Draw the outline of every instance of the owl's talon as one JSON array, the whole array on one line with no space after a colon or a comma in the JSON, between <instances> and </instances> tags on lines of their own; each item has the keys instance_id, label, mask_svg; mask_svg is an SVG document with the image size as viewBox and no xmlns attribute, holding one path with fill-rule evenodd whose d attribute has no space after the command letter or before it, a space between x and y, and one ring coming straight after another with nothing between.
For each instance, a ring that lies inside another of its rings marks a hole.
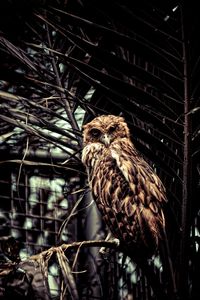
<instances>
[{"instance_id":1,"label":"owl's talon","mask_svg":"<svg viewBox=\"0 0 200 300\"><path fill-rule=\"evenodd\" d=\"M111 250L110 248L102 247L101 247L99 251L100 255L101 254L106 260L110 254ZM113 243L117 246L115 247L119 247L120 243L120 240L116 238L112 237L113 236L109 233L105 240L106 241L108 241Z\"/></svg>"},{"instance_id":2,"label":"owl's talon","mask_svg":"<svg viewBox=\"0 0 200 300\"><path fill-rule=\"evenodd\" d=\"M120 240L116 238L114 238L109 241L112 241L118 248L120 245Z\"/></svg>"},{"instance_id":3,"label":"owl's talon","mask_svg":"<svg viewBox=\"0 0 200 300\"><path fill-rule=\"evenodd\" d=\"M100 254L105 255L106 253L107 248L105 247L101 247L99 251Z\"/></svg>"},{"instance_id":4,"label":"owl's talon","mask_svg":"<svg viewBox=\"0 0 200 300\"><path fill-rule=\"evenodd\" d=\"M110 251L111 249L105 247L101 247L99 251L100 255L104 258L102 259L108 260L108 259L110 255Z\"/></svg>"}]
</instances>

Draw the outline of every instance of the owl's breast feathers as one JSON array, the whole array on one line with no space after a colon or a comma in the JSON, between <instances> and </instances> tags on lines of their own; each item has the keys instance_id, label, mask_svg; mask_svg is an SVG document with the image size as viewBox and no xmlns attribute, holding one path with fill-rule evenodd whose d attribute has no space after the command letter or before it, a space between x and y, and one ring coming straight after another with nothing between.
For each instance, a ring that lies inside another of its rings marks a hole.
<instances>
[{"instance_id":1,"label":"owl's breast feathers","mask_svg":"<svg viewBox=\"0 0 200 300\"><path fill-rule=\"evenodd\" d=\"M140 246L153 252L162 236L162 229L165 225L164 217L162 211L162 202L166 202L165 189L160 180L150 167L137 152L130 140L125 138L114 141L108 148L100 143L90 143L84 147L82 155L82 161L87 167L89 183L92 190L93 195L105 221L115 237L116 237L122 242L132 244L140 250Z\"/></svg>"}]
</instances>

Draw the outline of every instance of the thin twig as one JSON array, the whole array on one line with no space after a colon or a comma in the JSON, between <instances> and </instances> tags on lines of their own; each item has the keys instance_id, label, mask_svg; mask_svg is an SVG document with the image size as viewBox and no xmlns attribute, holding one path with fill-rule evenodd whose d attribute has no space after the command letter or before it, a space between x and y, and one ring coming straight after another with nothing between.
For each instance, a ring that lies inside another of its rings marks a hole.
<instances>
[{"instance_id":1,"label":"thin twig","mask_svg":"<svg viewBox=\"0 0 200 300\"><path fill-rule=\"evenodd\" d=\"M71 125L74 132L78 131L80 130L76 120L74 116L73 115L70 104L65 94L66 93L60 92L61 99L64 100L65 108L65 110ZM54 53L50 50L53 56L52 61L52 66L56 76L56 80L59 87L63 88L56 62L55 63ZM47 23L46 25L47 31L47 37L50 48L52 48L52 44L50 35L49 31L49 27ZM81 145L81 139L79 135L77 135L77 140L78 138L79 145Z\"/></svg>"}]
</instances>

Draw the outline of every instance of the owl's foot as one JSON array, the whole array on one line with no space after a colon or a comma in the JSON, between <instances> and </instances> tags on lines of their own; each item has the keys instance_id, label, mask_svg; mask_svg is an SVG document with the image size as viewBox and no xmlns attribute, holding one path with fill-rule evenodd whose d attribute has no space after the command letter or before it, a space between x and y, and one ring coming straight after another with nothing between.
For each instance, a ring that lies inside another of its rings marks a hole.
<instances>
[{"instance_id":1,"label":"owl's foot","mask_svg":"<svg viewBox=\"0 0 200 300\"><path fill-rule=\"evenodd\" d=\"M106 241L108 241L113 243L117 246L115 247L119 247L120 243L119 239L118 239L114 237L112 237L114 236L110 233L109 232L105 240ZM109 255L110 255L111 249L106 247L101 247L99 251L100 254L106 259L108 259Z\"/></svg>"}]
</instances>

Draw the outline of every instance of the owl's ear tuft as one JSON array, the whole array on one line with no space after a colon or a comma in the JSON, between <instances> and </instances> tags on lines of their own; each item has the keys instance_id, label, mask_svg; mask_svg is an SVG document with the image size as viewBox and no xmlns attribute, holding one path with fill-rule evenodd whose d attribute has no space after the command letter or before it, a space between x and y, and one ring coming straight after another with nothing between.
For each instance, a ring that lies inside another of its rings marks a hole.
<instances>
[{"instance_id":1,"label":"owl's ear tuft","mask_svg":"<svg viewBox=\"0 0 200 300\"><path fill-rule=\"evenodd\" d=\"M120 116L119 119L119 121L125 122L126 123L125 119L123 118L125 117Z\"/></svg>"}]
</instances>

